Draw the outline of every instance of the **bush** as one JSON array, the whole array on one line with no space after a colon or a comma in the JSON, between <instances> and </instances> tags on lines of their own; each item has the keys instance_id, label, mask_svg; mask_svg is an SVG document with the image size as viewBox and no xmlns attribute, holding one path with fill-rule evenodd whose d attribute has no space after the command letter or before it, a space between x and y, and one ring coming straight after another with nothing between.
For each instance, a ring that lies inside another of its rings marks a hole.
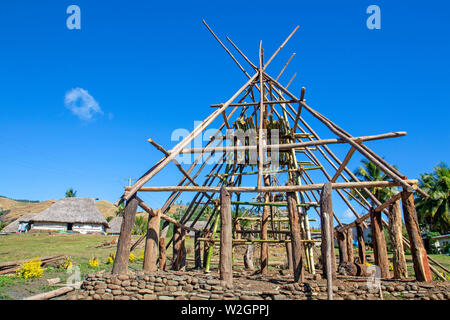
<instances>
[{"instance_id":1,"label":"bush","mask_svg":"<svg viewBox=\"0 0 450 320\"><path fill-rule=\"evenodd\" d=\"M107 264L113 264L113 263L115 259L115 253L111 253L107 258Z\"/></svg>"},{"instance_id":2,"label":"bush","mask_svg":"<svg viewBox=\"0 0 450 320\"><path fill-rule=\"evenodd\" d=\"M40 261L42 260L35 259L30 261L21 264L21 268L16 271L17 276L25 279L34 278L38 278L42 276L45 269L41 267L42 262Z\"/></svg>"}]
</instances>

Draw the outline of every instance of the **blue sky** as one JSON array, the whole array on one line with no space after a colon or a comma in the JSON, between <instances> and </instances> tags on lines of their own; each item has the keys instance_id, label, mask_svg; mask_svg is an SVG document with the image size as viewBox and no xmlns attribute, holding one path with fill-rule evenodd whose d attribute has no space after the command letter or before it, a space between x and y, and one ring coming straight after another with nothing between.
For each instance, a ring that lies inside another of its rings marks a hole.
<instances>
[{"instance_id":1,"label":"blue sky","mask_svg":"<svg viewBox=\"0 0 450 320\"><path fill-rule=\"evenodd\" d=\"M66 189L73 186L81 197L94 197L114 202L122 193L128 178L138 178L162 156L146 141L150 136L168 149L176 144L169 139L175 128L193 129L194 121L203 120L211 111L210 104L225 102L247 79L201 23L204 18L223 41L228 35L256 62L260 39L267 55L271 55L297 24L301 28L266 71L276 76L292 52L297 54L280 80L285 85L296 71L298 75L289 89L297 95L305 85L307 103L355 136L407 130L408 135L402 138L367 143L410 178L418 178L420 173L430 171L439 161L448 161L450 136L448 131L450 73L449 12L450 4L442 1L276 1L179 1L169 2L137 1L19 1L5 0L0 3L0 194L13 198L43 200L63 197ZM100 110L89 120L81 119L65 106L65 94L76 87L86 91ZM81 30L70 30L66 27L67 7L72 4L81 7ZM373 3L381 7L381 30L368 30L366 8ZM181 176L173 167L155 176L149 185L174 185ZM145 195L145 199L152 207L159 207L165 199L163 194ZM311 122L323 138L334 137L318 124ZM337 200L335 212L342 217L346 208ZM361 158L357 154L349 164L354 169ZM337 154L344 156L347 148L337 148ZM251 69L241 60L246 69Z\"/></svg>"}]
</instances>

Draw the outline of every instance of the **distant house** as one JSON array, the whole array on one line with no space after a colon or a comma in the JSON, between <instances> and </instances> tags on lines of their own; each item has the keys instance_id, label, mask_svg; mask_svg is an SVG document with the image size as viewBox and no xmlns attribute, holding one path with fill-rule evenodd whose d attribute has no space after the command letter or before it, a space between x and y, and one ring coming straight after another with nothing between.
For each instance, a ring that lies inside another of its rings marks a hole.
<instances>
[{"instance_id":1,"label":"distant house","mask_svg":"<svg viewBox=\"0 0 450 320\"><path fill-rule=\"evenodd\" d=\"M92 198L65 198L57 201L47 209L36 215L30 220L33 230L58 231L72 231L85 234L88 233L104 233L109 226L108 223L96 207L95 200Z\"/></svg>"},{"instance_id":2,"label":"distant house","mask_svg":"<svg viewBox=\"0 0 450 320\"><path fill-rule=\"evenodd\" d=\"M197 221L194 225L193 229L194 228L198 230L203 230L205 227L207 223L207 221ZM196 234L192 231L190 231L186 233L186 236L194 237L195 235ZM188 221L185 225L188 227L190 227L192 225L192 221Z\"/></svg>"},{"instance_id":3,"label":"distant house","mask_svg":"<svg viewBox=\"0 0 450 320\"><path fill-rule=\"evenodd\" d=\"M429 238L428 238L424 235L423 234L423 239L425 246L427 249L428 251L431 242L429 241L432 240L436 240L434 243L435 248L441 253L445 253L443 251L445 247L449 242L450 244L450 234L444 234L446 235L441 235Z\"/></svg>"},{"instance_id":4,"label":"distant house","mask_svg":"<svg viewBox=\"0 0 450 320\"><path fill-rule=\"evenodd\" d=\"M122 222L123 222L123 217L115 217L110 221L109 222L109 228L105 230L108 235L120 235Z\"/></svg>"},{"instance_id":5,"label":"distant house","mask_svg":"<svg viewBox=\"0 0 450 320\"><path fill-rule=\"evenodd\" d=\"M9 224L4 228L2 230L3 233L5 233L28 232L31 228L31 224L30 220L36 215L34 214L25 214Z\"/></svg>"}]
</instances>

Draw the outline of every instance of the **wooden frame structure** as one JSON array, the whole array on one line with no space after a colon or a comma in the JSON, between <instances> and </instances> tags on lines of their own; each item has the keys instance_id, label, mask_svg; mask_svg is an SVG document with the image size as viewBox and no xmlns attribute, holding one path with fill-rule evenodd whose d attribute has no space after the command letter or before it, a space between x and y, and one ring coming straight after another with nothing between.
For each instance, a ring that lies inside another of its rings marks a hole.
<instances>
[{"instance_id":1,"label":"wooden frame structure","mask_svg":"<svg viewBox=\"0 0 450 320\"><path fill-rule=\"evenodd\" d=\"M290 58L276 78L271 77L265 70L297 30L298 25L266 62L261 41L259 49L259 61L257 66L227 37L231 45L253 71L247 71L207 24L203 21L207 28L248 79L225 103L210 105L215 110L190 133L170 150L165 149L152 139L148 141L163 154L162 158L125 191L116 204L127 202L112 273L117 274L127 272L129 254L145 237L131 246L130 239L131 229L138 205L149 214L149 230L147 234L144 270L155 271L160 244L159 260L161 269L165 268L165 250L173 243L172 268L179 270L185 267L184 235L186 231L195 231L195 267L209 271L213 244L220 242L220 257L219 268L222 280L232 284L232 245L261 245L260 273L267 273L269 262L268 245L272 243L285 243L295 281L303 281L305 270L316 274L313 247L318 239L313 239L308 216L309 210L314 209L322 222L322 262L325 277L335 277L336 269L333 249L334 236L349 236L349 228L356 227L359 243L358 255L362 264L365 260L365 248L362 230L367 227L365 220L371 219L376 263L382 271L383 277L390 277L384 239L383 227L388 226L396 243L410 247L413 257L416 278L421 281L431 281L429 262L419 233L412 192L425 193L417 187L417 180L409 180L368 147L364 142L404 136L406 132L396 132L356 138L305 103L305 88L301 88L300 97L296 97L287 87L280 84L279 79L294 55ZM390 177L390 181L360 181L347 167L352 155L358 152ZM176 186L145 186L148 182L172 161L183 176ZM336 193L346 204L355 217L355 221L344 226L332 210L332 192ZM167 192L171 192L163 207L156 212L137 196L138 192ZM192 191L193 198L183 216L177 221L166 214L181 194ZM305 119L301 112L310 114L328 128L335 137L322 140ZM403 190L386 203L381 203L369 188L398 186ZM216 120L221 122L216 132L202 148L189 148L192 141L201 134ZM232 146L223 146L221 138L228 138L230 131L242 129L253 130L255 137L253 141L233 137ZM348 144L349 150L342 162L329 148L335 144ZM398 221L400 200L402 203L409 240L402 237ZM197 229L196 225L208 206L214 209L203 229ZM196 155L192 164L185 168L175 157L185 154ZM258 218L259 229L243 230L240 221L246 220L251 222ZM202 172L208 160L218 155L219 160L206 175ZM308 171L314 170L322 174L323 183L314 183ZM273 143L268 132L271 127L279 131L279 141ZM353 260L351 241L346 241L346 253L344 258ZM350 201L355 201L368 213L360 216ZM166 242L165 237L170 223L174 226L173 238ZM318 157L322 157L336 172L329 173ZM243 186L246 177L256 177L251 186ZM255 194L252 201L241 201L241 197L251 193ZM397 251L396 261L403 261L403 247ZM395 270L395 277L405 277L405 271ZM382 212L394 222L389 224L382 219ZM289 229L281 230L281 220L289 224ZM204 244L204 257L202 265L200 241ZM280 158L278 167L273 166L276 153ZM165 220L161 232L158 227L160 219ZM370 196L370 201L361 195L362 190ZM284 214L278 207L286 207ZM260 215L254 213L262 207ZM256 163L250 163L252 155ZM245 212L239 211L245 206Z\"/></svg>"}]
</instances>

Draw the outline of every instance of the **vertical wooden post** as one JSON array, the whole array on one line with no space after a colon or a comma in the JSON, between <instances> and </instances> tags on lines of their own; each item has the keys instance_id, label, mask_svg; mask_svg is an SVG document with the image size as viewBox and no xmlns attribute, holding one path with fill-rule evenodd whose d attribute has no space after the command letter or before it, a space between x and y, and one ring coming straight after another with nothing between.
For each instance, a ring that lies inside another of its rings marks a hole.
<instances>
[{"instance_id":1,"label":"vertical wooden post","mask_svg":"<svg viewBox=\"0 0 450 320\"><path fill-rule=\"evenodd\" d=\"M248 244L250 245L246 245L246 249L244 255L244 266L246 270L254 270L253 258L254 254L254 248L255 248L254 244ZM249 238L251 240L253 240L254 237L252 233L250 233ZM251 225L250 229L252 230L254 229L253 225Z\"/></svg>"},{"instance_id":2,"label":"vertical wooden post","mask_svg":"<svg viewBox=\"0 0 450 320\"><path fill-rule=\"evenodd\" d=\"M160 249L159 254L159 262L160 270L166 271L167 270L166 255L165 239L164 236L161 236L159 240L159 245Z\"/></svg>"},{"instance_id":3,"label":"vertical wooden post","mask_svg":"<svg viewBox=\"0 0 450 320\"><path fill-rule=\"evenodd\" d=\"M341 264L348 261L347 244L346 239L346 235L344 231L338 231L336 234L337 241L339 250L339 264Z\"/></svg>"},{"instance_id":4,"label":"vertical wooden post","mask_svg":"<svg viewBox=\"0 0 450 320\"><path fill-rule=\"evenodd\" d=\"M155 217L149 214L148 222L148 226L147 230L145 247L143 269L144 271L153 272L157 270L157 264L156 266L158 255L159 237L160 221L160 217L161 211L157 210Z\"/></svg>"},{"instance_id":5,"label":"vertical wooden post","mask_svg":"<svg viewBox=\"0 0 450 320\"><path fill-rule=\"evenodd\" d=\"M363 229L362 223L358 222L356 224L357 237L358 241L358 247L359 263L361 264L365 264L366 262L366 256L365 243Z\"/></svg>"},{"instance_id":6,"label":"vertical wooden post","mask_svg":"<svg viewBox=\"0 0 450 320\"><path fill-rule=\"evenodd\" d=\"M327 268L330 263L332 268L330 268L332 277L336 280L336 260L334 250L334 231L332 220L333 215L332 204L332 183L325 183L321 193L320 205L321 219L321 229L322 237L321 252L323 268L323 277L327 279ZM323 218L326 216L330 218L327 219ZM325 232L329 229L329 233Z\"/></svg>"},{"instance_id":7,"label":"vertical wooden post","mask_svg":"<svg viewBox=\"0 0 450 320\"><path fill-rule=\"evenodd\" d=\"M201 244L199 240L197 240L201 237L200 232L195 232L194 242L194 246L195 264L195 269L200 269L202 268L201 253Z\"/></svg>"},{"instance_id":8,"label":"vertical wooden post","mask_svg":"<svg viewBox=\"0 0 450 320\"><path fill-rule=\"evenodd\" d=\"M325 263L325 277L327 280L327 292L328 300L333 300L333 279L336 275L333 275L333 264L332 260L335 259L334 250L334 246L333 244L334 240L331 235L331 231L330 222L332 215L324 211L321 218L323 222L322 227L322 254L323 252L322 258ZM331 191L331 185L330 188Z\"/></svg>"},{"instance_id":9,"label":"vertical wooden post","mask_svg":"<svg viewBox=\"0 0 450 320\"><path fill-rule=\"evenodd\" d=\"M261 242L260 259L261 263L260 268L260 274L267 274L269 261L268 260L268 242ZM268 240L268 225L269 225L268 221L270 213L270 206L264 206L262 215L261 220L261 240ZM264 175L264 186L270 186L270 175ZM270 192L266 192L264 198L266 203L270 201Z\"/></svg>"},{"instance_id":10,"label":"vertical wooden post","mask_svg":"<svg viewBox=\"0 0 450 320\"><path fill-rule=\"evenodd\" d=\"M374 252L375 263L380 269L382 279L383 278L390 278L389 265L389 260L388 260L386 243L383 228L382 221L381 212L376 212L372 209L370 212L371 223L372 237L373 248Z\"/></svg>"},{"instance_id":11,"label":"vertical wooden post","mask_svg":"<svg viewBox=\"0 0 450 320\"><path fill-rule=\"evenodd\" d=\"M413 260L415 275L417 281L432 281L431 273L427 255L420 233L414 201L413 194L404 190L402 193L402 201L403 213L405 221L405 225L409 236L411 252Z\"/></svg>"},{"instance_id":12,"label":"vertical wooden post","mask_svg":"<svg viewBox=\"0 0 450 320\"><path fill-rule=\"evenodd\" d=\"M127 201L124 213L123 220L121 227L121 231L118 242L115 258L112 270L112 274L126 274L128 270L128 264L130 252L131 239L131 235L135 220L138 202L135 194Z\"/></svg>"},{"instance_id":13,"label":"vertical wooden post","mask_svg":"<svg viewBox=\"0 0 450 320\"><path fill-rule=\"evenodd\" d=\"M300 220L299 218L295 193L291 192L287 192L287 200L289 219L291 234L292 258L293 266L294 282L304 282L304 266L303 251L303 247L300 229ZM287 185L293 185L291 182Z\"/></svg>"},{"instance_id":14,"label":"vertical wooden post","mask_svg":"<svg viewBox=\"0 0 450 320\"><path fill-rule=\"evenodd\" d=\"M353 244L353 232L352 228L348 228L346 237L347 239L347 252L348 256L347 261L351 263L354 263L354 259Z\"/></svg>"},{"instance_id":15,"label":"vertical wooden post","mask_svg":"<svg viewBox=\"0 0 450 320\"><path fill-rule=\"evenodd\" d=\"M292 255L292 246L291 242L286 242L285 245L286 249L287 263L288 269L294 272L293 258ZM285 238L286 239L288 239L287 235Z\"/></svg>"},{"instance_id":16,"label":"vertical wooden post","mask_svg":"<svg viewBox=\"0 0 450 320\"><path fill-rule=\"evenodd\" d=\"M220 275L220 279L226 281L226 283L231 285L233 281L232 260L232 228L231 205L231 196L229 192L222 186L220 193L220 210L221 224L220 247L220 259L219 263Z\"/></svg>"},{"instance_id":17,"label":"vertical wooden post","mask_svg":"<svg viewBox=\"0 0 450 320\"><path fill-rule=\"evenodd\" d=\"M242 230L241 229L241 228L239 220L238 220L236 221L235 222L235 227L236 237L234 238L239 239L243 238L241 237L241 233L237 232Z\"/></svg>"},{"instance_id":18,"label":"vertical wooden post","mask_svg":"<svg viewBox=\"0 0 450 320\"><path fill-rule=\"evenodd\" d=\"M184 244L185 236L185 230L181 228L174 225L173 245L172 268L174 270L180 270L184 268L186 264L185 248Z\"/></svg>"},{"instance_id":19,"label":"vertical wooden post","mask_svg":"<svg viewBox=\"0 0 450 320\"><path fill-rule=\"evenodd\" d=\"M400 199L393 204L389 208L389 230L390 240L392 245L393 255L393 259L394 279L400 279L407 278L408 276L406 261L404 250L402 234L402 227L401 206Z\"/></svg>"}]
</instances>

